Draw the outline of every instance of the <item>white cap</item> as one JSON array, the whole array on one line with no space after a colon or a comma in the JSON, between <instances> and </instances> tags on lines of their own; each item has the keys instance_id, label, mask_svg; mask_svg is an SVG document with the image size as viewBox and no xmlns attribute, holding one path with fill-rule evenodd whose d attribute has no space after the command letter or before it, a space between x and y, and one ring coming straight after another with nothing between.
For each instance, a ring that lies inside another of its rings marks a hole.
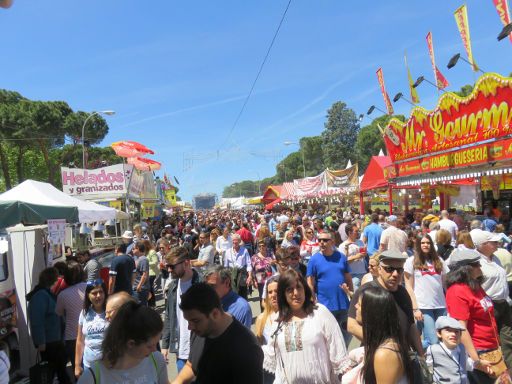
<instances>
[{"instance_id":1,"label":"white cap","mask_svg":"<svg viewBox=\"0 0 512 384\"><path fill-rule=\"evenodd\" d=\"M470 232L470 234L474 244L477 247L481 245L486 242L496 242L501 240L501 236L497 234L494 234L490 232L481 230L476 230L476 229Z\"/></svg>"},{"instance_id":2,"label":"white cap","mask_svg":"<svg viewBox=\"0 0 512 384\"><path fill-rule=\"evenodd\" d=\"M122 238L130 239L133 239L133 235L132 231L127 230L123 233Z\"/></svg>"}]
</instances>

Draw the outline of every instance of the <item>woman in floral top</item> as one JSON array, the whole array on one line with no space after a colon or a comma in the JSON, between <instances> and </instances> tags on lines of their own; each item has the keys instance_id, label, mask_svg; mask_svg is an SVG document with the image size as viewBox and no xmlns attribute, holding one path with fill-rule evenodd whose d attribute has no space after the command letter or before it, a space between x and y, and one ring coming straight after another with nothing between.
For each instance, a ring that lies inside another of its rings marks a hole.
<instances>
[{"instance_id":1,"label":"woman in floral top","mask_svg":"<svg viewBox=\"0 0 512 384\"><path fill-rule=\"evenodd\" d=\"M274 262L273 253L272 256L268 256L267 247L264 240L260 240L258 244L258 252L252 256L251 260L252 268L253 268L254 284L258 289L260 300L262 299L262 294L265 282L272 274L272 265Z\"/></svg>"}]
</instances>

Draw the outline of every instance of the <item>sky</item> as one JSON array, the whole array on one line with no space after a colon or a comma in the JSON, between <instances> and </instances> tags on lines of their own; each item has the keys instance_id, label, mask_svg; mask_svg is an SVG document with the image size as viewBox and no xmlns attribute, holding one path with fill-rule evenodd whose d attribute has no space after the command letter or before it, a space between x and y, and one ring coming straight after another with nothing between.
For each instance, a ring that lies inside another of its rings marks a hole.
<instances>
[{"instance_id":1,"label":"sky","mask_svg":"<svg viewBox=\"0 0 512 384\"><path fill-rule=\"evenodd\" d=\"M414 79L421 75L434 81L425 36L432 31L437 65L450 83L448 90L459 90L462 85L474 83L478 77L464 61L448 71L446 64L456 52L466 55L452 14L462 1L427 1L292 0L269 56L243 112L235 125L289 0L205 0L201 1L63 0L41 1L15 0L11 9L0 9L1 60L0 87L16 91L33 100L64 100L75 110L87 111L114 110L116 115L106 117L110 129L101 146L120 140L135 140L155 150L153 158L163 164L159 175L176 176L180 183L180 196L188 202L197 193L217 193L220 197L224 187L243 180L257 180L274 175L276 164L298 147L294 145L284 146L285 141L298 142L301 137L318 135L323 131L327 111L334 102L343 101L358 114L365 113L371 105L385 109L375 72L381 66L390 98L399 91L409 98L404 58L404 51ZM508 75L512 70L512 45L509 40L496 41L502 26L492 0L467 0L474 60L483 70ZM422 107L435 108L439 92L424 82L418 89ZM411 106L400 99L394 106L396 113L409 115ZM370 117L365 117L361 125L371 123Z\"/></svg>"}]
</instances>

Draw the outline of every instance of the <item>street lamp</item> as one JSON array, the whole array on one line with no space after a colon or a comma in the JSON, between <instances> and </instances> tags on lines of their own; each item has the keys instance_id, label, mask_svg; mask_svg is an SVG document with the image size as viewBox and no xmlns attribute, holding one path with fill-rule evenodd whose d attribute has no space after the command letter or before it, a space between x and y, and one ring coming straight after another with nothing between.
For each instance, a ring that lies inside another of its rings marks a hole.
<instances>
[{"instance_id":1,"label":"street lamp","mask_svg":"<svg viewBox=\"0 0 512 384\"><path fill-rule=\"evenodd\" d=\"M434 84L434 83L427 79L423 76L419 76L413 86L411 87L416 88L424 81L429 84L436 88L438 90L443 91L441 92L446 92L445 90L440 88Z\"/></svg>"},{"instance_id":2,"label":"street lamp","mask_svg":"<svg viewBox=\"0 0 512 384\"><path fill-rule=\"evenodd\" d=\"M400 99L404 100L405 101L413 106L415 106L415 104L411 102L411 101L404 97L403 93L399 92L394 96L393 101L395 103Z\"/></svg>"},{"instance_id":3,"label":"street lamp","mask_svg":"<svg viewBox=\"0 0 512 384\"><path fill-rule=\"evenodd\" d=\"M512 23L510 23L505 26L504 27L498 36L497 39L499 41L503 40L505 38L512 33Z\"/></svg>"},{"instance_id":4,"label":"street lamp","mask_svg":"<svg viewBox=\"0 0 512 384\"><path fill-rule=\"evenodd\" d=\"M283 144L287 146L292 145L296 145L299 147L299 151L300 151L302 155L303 169L303 176L305 179L306 175L305 162L304 151L301 150L301 148L300 144L296 142L286 141Z\"/></svg>"},{"instance_id":5,"label":"street lamp","mask_svg":"<svg viewBox=\"0 0 512 384\"><path fill-rule=\"evenodd\" d=\"M369 115L375 110L377 110L381 112L382 113L387 115L388 113L384 111L378 107L377 107L374 105L370 106L370 107L367 112L367 115Z\"/></svg>"},{"instance_id":6,"label":"street lamp","mask_svg":"<svg viewBox=\"0 0 512 384\"><path fill-rule=\"evenodd\" d=\"M84 169L86 169L85 156L85 128L87 123L89 119L96 115L108 115L110 116L115 114L115 111L111 110L105 110L101 111L97 111L91 112L85 120L82 127L82 140L83 160L83 165Z\"/></svg>"},{"instance_id":7,"label":"street lamp","mask_svg":"<svg viewBox=\"0 0 512 384\"><path fill-rule=\"evenodd\" d=\"M447 65L447 68L450 69L454 67L460 59L468 64L473 68L474 68L474 65L463 57L460 53L457 53L450 59ZM477 70L481 72L481 73L485 73L484 71L477 67Z\"/></svg>"}]
</instances>

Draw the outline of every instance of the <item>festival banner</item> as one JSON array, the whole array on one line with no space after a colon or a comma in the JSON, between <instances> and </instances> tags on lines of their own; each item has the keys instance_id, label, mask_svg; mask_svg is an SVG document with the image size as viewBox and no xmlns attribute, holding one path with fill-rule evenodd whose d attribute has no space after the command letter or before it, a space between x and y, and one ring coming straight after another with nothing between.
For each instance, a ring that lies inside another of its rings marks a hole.
<instances>
[{"instance_id":1,"label":"festival banner","mask_svg":"<svg viewBox=\"0 0 512 384\"><path fill-rule=\"evenodd\" d=\"M358 187L358 165L356 164L351 167L343 170L331 170L327 169L325 172L326 182L327 188L337 188Z\"/></svg>"},{"instance_id":2,"label":"festival banner","mask_svg":"<svg viewBox=\"0 0 512 384\"><path fill-rule=\"evenodd\" d=\"M316 194L324 189L325 185L325 181L324 172L318 176L312 177L308 177L300 179L296 179L293 181L295 189L297 195L311 195Z\"/></svg>"},{"instance_id":3,"label":"festival banner","mask_svg":"<svg viewBox=\"0 0 512 384\"><path fill-rule=\"evenodd\" d=\"M406 53L404 53L404 59L405 65L407 72L409 87L410 91L411 101L415 104L421 103L420 102L420 101L416 88L414 88L414 82L408 66L407 60Z\"/></svg>"},{"instance_id":4,"label":"festival banner","mask_svg":"<svg viewBox=\"0 0 512 384\"><path fill-rule=\"evenodd\" d=\"M502 21L503 25L505 26L511 23L509 9L507 0L493 0L495 6L501 21ZM509 36L510 41L512 42L512 33L510 33Z\"/></svg>"},{"instance_id":5,"label":"festival banner","mask_svg":"<svg viewBox=\"0 0 512 384\"><path fill-rule=\"evenodd\" d=\"M454 12L455 20L461 36L461 38L467 54L468 60L471 64L474 72L478 71L479 69L473 58L471 43L468 18L466 5L463 5Z\"/></svg>"},{"instance_id":6,"label":"festival banner","mask_svg":"<svg viewBox=\"0 0 512 384\"><path fill-rule=\"evenodd\" d=\"M127 193L127 185L131 172L131 165L126 168L122 163L110 166L94 169L85 169L61 167L61 179L64 192L69 195L76 196L82 196L97 195L104 196L121 195Z\"/></svg>"},{"instance_id":7,"label":"festival banner","mask_svg":"<svg viewBox=\"0 0 512 384\"><path fill-rule=\"evenodd\" d=\"M429 32L428 33L426 37L429 53L434 74L434 77L437 88L441 90L446 88L449 84L448 82L437 67L435 62L435 58L433 45L432 34L433 33Z\"/></svg>"},{"instance_id":8,"label":"festival banner","mask_svg":"<svg viewBox=\"0 0 512 384\"><path fill-rule=\"evenodd\" d=\"M377 75L382 94L383 96L387 111L389 115L393 115L394 112L389 96L386 91L385 86L382 68L380 68L376 71Z\"/></svg>"}]
</instances>

